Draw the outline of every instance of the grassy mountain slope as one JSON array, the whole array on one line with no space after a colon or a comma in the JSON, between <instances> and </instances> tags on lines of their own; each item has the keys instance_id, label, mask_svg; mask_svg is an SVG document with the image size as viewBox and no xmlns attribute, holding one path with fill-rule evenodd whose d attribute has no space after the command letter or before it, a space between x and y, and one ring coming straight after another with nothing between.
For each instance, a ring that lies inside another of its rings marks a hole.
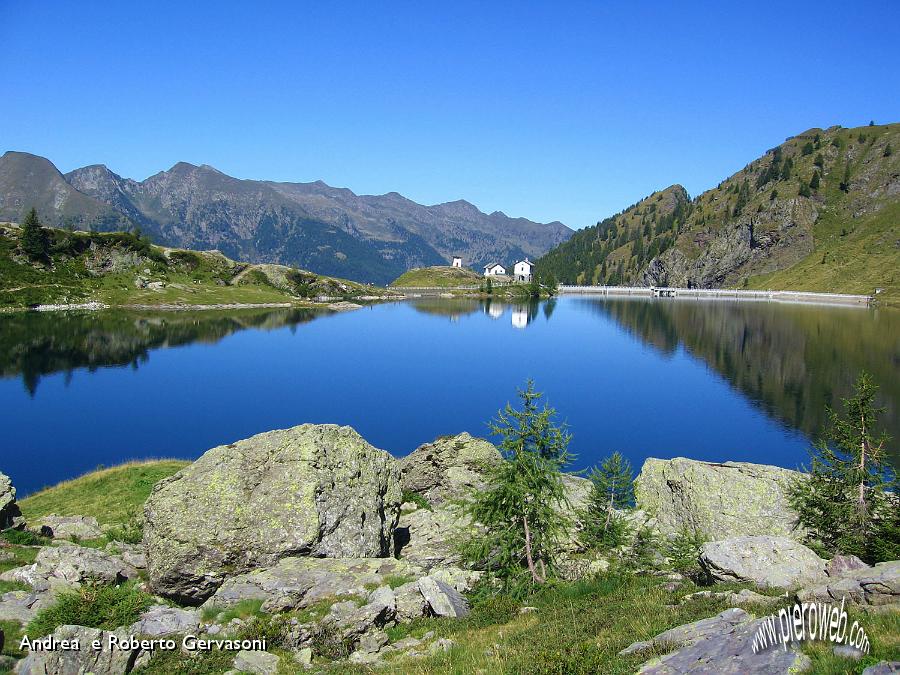
<instances>
[{"instance_id":1,"label":"grassy mountain slope","mask_svg":"<svg viewBox=\"0 0 900 675\"><path fill-rule=\"evenodd\" d=\"M158 247L131 233L87 233L45 228L50 241L50 257L37 263L24 255L20 247L21 228L12 224L0 224L0 306L19 307L37 304L97 301L112 305L142 304L151 305L175 304L202 305L241 303L301 303L320 296L337 297L352 297L381 294L385 291L351 282L335 279L280 265L252 265L231 260L217 251L200 252Z\"/></svg>"},{"instance_id":2,"label":"grassy mountain slope","mask_svg":"<svg viewBox=\"0 0 900 675\"><path fill-rule=\"evenodd\" d=\"M467 268L460 268L448 266L433 266L424 268L418 268L406 272L389 285L396 287L445 287L450 288L465 285L479 285L483 280L483 276Z\"/></svg>"},{"instance_id":3,"label":"grassy mountain slope","mask_svg":"<svg viewBox=\"0 0 900 675\"><path fill-rule=\"evenodd\" d=\"M697 198L681 206L671 230L644 229L640 241L627 242L634 230L628 227L624 243L621 236L622 224L636 218L646 219L653 196L594 227L580 232L539 260L538 271L551 272L566 282L819 290L872 293L876 286L888 289L882 297L890 301L898 298L900 251L897 212L900 197L900 124L851 128L812 129L786 141ZM617 228L612 251L609 238L613 224Z\"/></svg>"}]
</instances>

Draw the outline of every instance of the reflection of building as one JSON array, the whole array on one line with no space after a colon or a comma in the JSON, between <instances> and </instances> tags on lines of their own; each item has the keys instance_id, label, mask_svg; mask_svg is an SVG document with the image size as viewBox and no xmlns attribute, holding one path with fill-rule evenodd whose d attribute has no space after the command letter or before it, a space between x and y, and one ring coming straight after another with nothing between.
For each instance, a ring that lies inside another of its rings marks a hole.
<instances>
[{"instance_id":1,"label":"reflection of building","mask_svg":"<svg viewBox=\"0 0 900 675\"><path fill-rule=\"evenodd\" d=\"M505 267L498 263L491 263L484 266L484 276L501 276L506 275L506 271Z\"/></svg>"},{"instance_id":2,"label":"reflection of building","mask_svg":"<svg viewBox=\"0 0 900 675\"><path fill-rule=\"evenodd\" d=\"M496 319L500 318L504 311L504 305L497 303L490 303L487 307L487 312L491 318Z\"/></svg>"},{"instance_id":3,"label":"reflection of building","mask_svg":"<svg viewBox=\"0 0 900 675\"><path fill-rule=\"evenodd\" d=\"M514 266L514 277L516 281L525 282L530 282L532 279L534 264L527 259L527 257L522 261L517 261Z\"/></svg>"},{"instance_id":4,"label":"reflection of building","mask_svg":"<svg viewBox=\"0 0 900 675\"><path fill-rule=\"evenodd\" d=\"M528 325L529 319L527 308L514 308L512 312L512 317L511 322L513 327L522 329Z\"/></svg>"},{"instance_id":5,"label":"reflection of building","mask_svg":"<svg viewBox=\"0 0 900 675\"><path fill-rule=\"evenodd\" d=\"M452 259L452 267L459 268L463 267L462 266L462 258L459 256L453 256Z\"/></svg>"}]
</instances>

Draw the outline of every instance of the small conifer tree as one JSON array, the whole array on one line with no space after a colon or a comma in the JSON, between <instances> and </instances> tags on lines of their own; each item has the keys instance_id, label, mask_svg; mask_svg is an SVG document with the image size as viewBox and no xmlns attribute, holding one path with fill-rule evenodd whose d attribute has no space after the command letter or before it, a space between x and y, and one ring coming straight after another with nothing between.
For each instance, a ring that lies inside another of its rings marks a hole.
<instances>
[{"instance_id":1,"label":"small conifer tree","mask_svg":"<svg viewBox=\"0 0 900 675\"><path fill-rule=\"evenodd\" d=\"M611 456L603 460L599 466L593 468L589 476L591 483L591 490L584 519L584 528L586 543L611 547L619 545L627 529L616 511L633 507L635 500L632 468L629 462L618 452L614 452Z\"/></svg>"},{"instance_id":2,"label":"small conifer tree","mask_svg":"<svg viewBox=\"0 0 900 675\"><path fill-rule=\"evenodd\" d=\"M794 482L789 492L789 498L812 542L833 553L855 554L868 562L900 558L900 540L896 539L898 520L896 498L891 489L896 485L895 476L886 459L886 446L890 439L884 432L878 432L878 416L885 411L874 404L877 388L868 374L862 372L854 386L855 395L844 400L845 418L829 410L829 425L825 437L812 451L809 473Z\"/></svg>"},{"instance_id":3,"label":"small conifer tree","mask_svg":"<svg viewBox=\"0 0 900 675\"><path fill-rule=\"evenodd\" d=\"M22 224L22 230L20 244L22 249L29 258L33 260L44 260L48 257L49 251L49 239L46 230L40 225L35 208L31 208L27 214Z\"/></svg>"}]
</instances>

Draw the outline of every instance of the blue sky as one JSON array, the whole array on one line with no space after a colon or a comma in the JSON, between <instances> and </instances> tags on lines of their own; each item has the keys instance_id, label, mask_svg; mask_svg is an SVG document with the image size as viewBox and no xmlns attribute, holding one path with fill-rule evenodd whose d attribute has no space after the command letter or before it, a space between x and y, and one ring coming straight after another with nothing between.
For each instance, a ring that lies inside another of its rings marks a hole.
<instances>
[{"instance_id":1,"label":"blue sky","mask_svg":"<svg viewBox=\"0 0 900 675\"><path fill-rule=\"evenodd\" d=\"M124 176L142 179L181 160L209 164L238 177L302 181L321 180L362 193L397 191L424 204L466 198L484 210L583 227L622 209L652 191L680 181L693 196L715 184L788 136L814 126L900 122L900 2L647 2L395 3L208 2L96 2L0 0L0 148L30 151L51 158L63 172L89 163L103 163Z\"/></svg>"}]
</instances>

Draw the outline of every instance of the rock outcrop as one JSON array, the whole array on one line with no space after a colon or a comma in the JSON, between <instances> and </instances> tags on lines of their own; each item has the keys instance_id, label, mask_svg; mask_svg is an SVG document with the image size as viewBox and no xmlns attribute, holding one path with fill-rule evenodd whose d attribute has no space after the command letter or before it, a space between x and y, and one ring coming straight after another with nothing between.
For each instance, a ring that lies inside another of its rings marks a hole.
<instances>
[{"instance_id":1,"label":"rock outcrop","mask_svg":"<svg viewBox=\"0 0 900 675\"><path fill-rule=\"evenodd\" d=\"M753 653L753 638L764 619L753 620L752 616L740 609L730 608L713 617L665 631L648 641L635 643L623 650L622 654L629 654L653 647L662 649L672 645L680 645L675 651L647 662L637 671L641 675L679 675L683 673L715 673L725 675L786 675L803 671L809 667L810 661L795 644L789 645L787 649L773 648L757 653Z\"/></svg>"},{"instance_id":2,"label":"rock outcrop","mask_svg":"<svg viewBox=\"0 0 900 675\"><path fill-rule=\"evenodd\" d=\"M137 570L116 556L96 549L69 544L45 547L40 550L33 564L11 569L0 575L0 581L16 581L27 584L37 591L55 590L74 587L86 582L106 584L118 583L138 576Z\"/></svg>"},{"instance_id":3,"label":"rock outcrop","mask_svg":"<svg viewBox=\"0 0 900 675\"><path fill-rule=\"evenodd\" d=\"M818 557L813 551L792 539L785 537L757 536L743 536L703 544L699 558L701 566L710 577L718 581L752 582L761 587L788 590L825 580L826 561Z\"/></svg>"},{"instance_id":4,"label":"rock outcrop","mask_svg":"<svg viewBox=\"0 0 900 675\"><path fill-rule=\"evenodd\" d=\"M77 640L78 649L66 649L60 648L44 651L32 650L28 656L17 664L15 671L17 675L79 675L85 673L91 673L95 675L120 675L131 672L137 665L142 665L144 657L149 658L149 652L144 652L138 647L132 649L128 648L107 649L111 635L124 645L130 636L126 631L107 631L75 625L64 625L57 628L51 635L56 644L62 644L64 640L71 646ZM93 640L99 640L105 648L98 650L91 649Z\"/></svg>"},{"instance_id":5,"label":"rock outcrop","mask_svg":"<svg viewBox=\"0 0 900 675\"><path fill-rule=\"evenodd\" d=\"M839 602L846 597L848 603L886 609L900 610L900 561L891 561L877 564L872 567L867 567L850 569L842 568L836 577L830 577L822 583L805 588L798 593L798 598L802 601L819 602Z\"/></svg>"},{"instance_id":6,"label":"rock outcrop","mask_svg":"<svg viewBox=\"0 0 900 675\"><path fill-rule=\"evenodd\" d=\"M786 497L787 485L801 474L774 466L735 462L715 463L679 458L668 460L648 458L634 484L638 506L656 517L658 531L664 535L672 535L683 529L701 534L711 539L753 535L785 536L800 539L802 532L797 529L797 517Z\"/></svg>"},{"instance_id":7,"label":"rock outcrop","mask_svg":"<svg viewBox=\"0 0 900 675\"><path fill-rule=\"evenodd\" d=\"M204 607L228 608L244 600L261 600L263 610L268 612L283 611L304 608L327 598L345 598L353 596L365 596L368 592L365 588L386 584L388 577L408 577L412 579L424 574L423 570L405 561L392 558L340 559L294 557L281 559L276 565L239 575L229 579L205 602Z\"/></svg>"},{"instance_id":8,"label":"rock outcrop","mask_svg":"<svg viewBox=\"0 0 900 675\"><path fill-rule=\"evenodd\" d=\"M399 512L401 489L395 462L387 452L374 448L349 427L310 424L270 432L210 450L185 469L157 484L145 505L144 541L151 586L157 593L189 603L200 603L212 594L227 577L274 564L287 556L349 557L383 557L393 553L393 532Z\"/></svg>"},{"instance_id":9,"label":"rock outcrop","mask_svg":"<svg viewBox=\"0 0 900 675\"><path fill-rule=\"evenodd\" d=\"M23 527L25 523L16 501L16 490L10 478L0 471L0 531L12 527Z\"/></svg>"}]
</instances>

